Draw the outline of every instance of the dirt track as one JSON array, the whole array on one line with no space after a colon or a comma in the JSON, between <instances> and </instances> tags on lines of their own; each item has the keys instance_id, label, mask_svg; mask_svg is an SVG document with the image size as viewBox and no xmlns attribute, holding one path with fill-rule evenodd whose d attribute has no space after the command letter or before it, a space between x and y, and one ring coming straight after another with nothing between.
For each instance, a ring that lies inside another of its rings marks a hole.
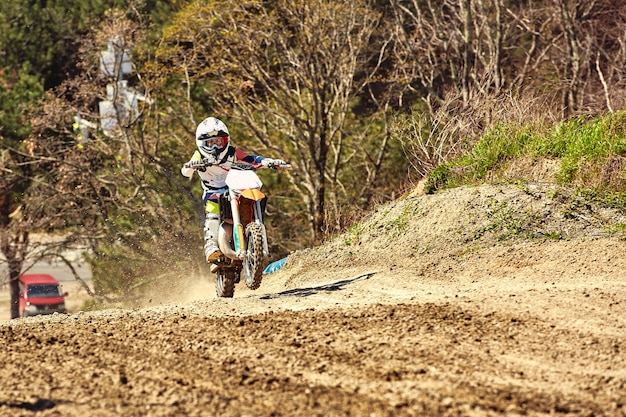
<instances>
[{"instance_id":1,"label":"dirt track","mask_svg":"<svg viewBox=\"0 0 626 417\"><path fill-rule=\"evenodd\" d=\"M293 255L284 270L265 277L260 289L253 292L238 285L234 299L216 299L210 283L201 282L189 292L172 285L170 298L186 301L149 307L7 321L0 324L4 347L0 352L1 376L0 416L179 416L183 415L268 416L402 416L406 415L457 416L543 415L626 416L626 261L623 241L618 237L579 236L558 240L531 239L476 246L447 224L449 236L457 236L447 243L429 241L429 250L406 249L425 244L415 227L436 229L443 212L419 216L418 225L402 224L403 235L412 237L406 242L394 236L395 253L371 235L359 234L357 243L344 237L325 248ZM467 204L482 205L483 192L465 199L457 195L456 210L467 210ZM398 224L391 208L385 214L394 228ZM437 204L437 196L416 205ZM477 216L473 227L483 230L482 220Z\"/></svg>"}]
</instances>

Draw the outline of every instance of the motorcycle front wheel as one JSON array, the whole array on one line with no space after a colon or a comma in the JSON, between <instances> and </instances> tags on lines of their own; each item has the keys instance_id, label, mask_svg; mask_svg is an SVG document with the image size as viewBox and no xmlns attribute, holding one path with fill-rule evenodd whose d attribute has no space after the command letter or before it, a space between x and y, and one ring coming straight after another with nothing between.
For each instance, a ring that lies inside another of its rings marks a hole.
<instances>
[{"instance_id":1,"label":"motorcycle front wheel","mask_svg":"<svg viewBox=\"0 0 626 417\"><path fill-rule=\"evenodd\" d=\"M253 290L259 288L262 279L263 269L263 262L264 258L263 253L263 229L259 223L250 223L246 226L245 233L245 238L247 250L247 253L243 261L243 271L246 283L249 288Z\"/></svg>"}]
</instances>

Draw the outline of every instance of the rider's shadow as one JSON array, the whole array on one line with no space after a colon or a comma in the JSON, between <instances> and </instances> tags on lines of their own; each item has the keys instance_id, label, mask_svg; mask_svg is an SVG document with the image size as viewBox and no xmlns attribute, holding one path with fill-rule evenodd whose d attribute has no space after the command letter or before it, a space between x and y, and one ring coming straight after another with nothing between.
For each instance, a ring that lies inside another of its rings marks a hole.
<instances>
[{"instance_id":1,"label":"rider's shadow","mask_svg":"<svg viewBox=\"0 0 626 417\"><path fill-rule=\"evenodd\" d=\"M273 294L268 294L258 297L263 300L278 298L284 296L288 296L305 297L314 295L320 292L340 291L347 285L357 281L371 278L376 273L372 272L370 273L362 274L351 278L342 280L335 282L314 287L297 288L288 290Z\"/></svg>"}]
</instances>

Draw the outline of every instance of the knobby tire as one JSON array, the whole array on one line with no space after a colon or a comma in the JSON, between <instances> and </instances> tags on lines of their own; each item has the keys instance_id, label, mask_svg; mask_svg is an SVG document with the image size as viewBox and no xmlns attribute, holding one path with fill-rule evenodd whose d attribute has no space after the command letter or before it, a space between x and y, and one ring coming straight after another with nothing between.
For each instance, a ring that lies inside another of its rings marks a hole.
<instances>
[{"instance_id":1,"label":"knobby tire","mask_svg":"<svg viewBox=\"0 0 626 417\"><path fill-rule=\"evenodd\" d=\"M250 223L246 226L245 233L245 239L247 246L248 253L243 263L244 265L244 273L246 284L250 289L258 289L262 281L264 256L263 253L263 228L257 223Z\"/></svg>"},{"instance_id":2,"label":"knobby tire","mask_svg":"<svg viewBox=\"0 0 626 417\"><path fill-rule=\"evenodd\" d=\"M235 272L230 270L221 269L216 272L215 277L216 290L218 297L228 298L232 298L234 296L235 278Z\"/></svg>"}]
</instances>

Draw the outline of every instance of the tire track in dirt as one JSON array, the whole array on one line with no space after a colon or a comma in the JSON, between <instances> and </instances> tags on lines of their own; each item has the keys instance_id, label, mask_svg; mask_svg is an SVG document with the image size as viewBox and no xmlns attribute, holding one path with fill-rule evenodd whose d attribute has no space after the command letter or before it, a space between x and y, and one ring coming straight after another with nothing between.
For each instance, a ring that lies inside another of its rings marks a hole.
<instances>
[{"instance_id":1,"label":"tire track in dirt","mask_svg":"<svg viewBox=\"0 0 626 417\"><path fill-rule=\"evenodd\" d=\"M4 344L2 380L8 382L0 397L0 412L4 415L33 415L27 408L48 403L50 415L190 415L464 415L516 414L623 415L626 361L621 340L559 329L531 316L479 312L449 304L430 303L394 306L374 305L364 309L281 312L229 318L206 317L192 312L153 314L148 311L106 313L103 317L78 316L58 318L56 323L34 322L0 328Z\"/></svg>"}]
</instances>

